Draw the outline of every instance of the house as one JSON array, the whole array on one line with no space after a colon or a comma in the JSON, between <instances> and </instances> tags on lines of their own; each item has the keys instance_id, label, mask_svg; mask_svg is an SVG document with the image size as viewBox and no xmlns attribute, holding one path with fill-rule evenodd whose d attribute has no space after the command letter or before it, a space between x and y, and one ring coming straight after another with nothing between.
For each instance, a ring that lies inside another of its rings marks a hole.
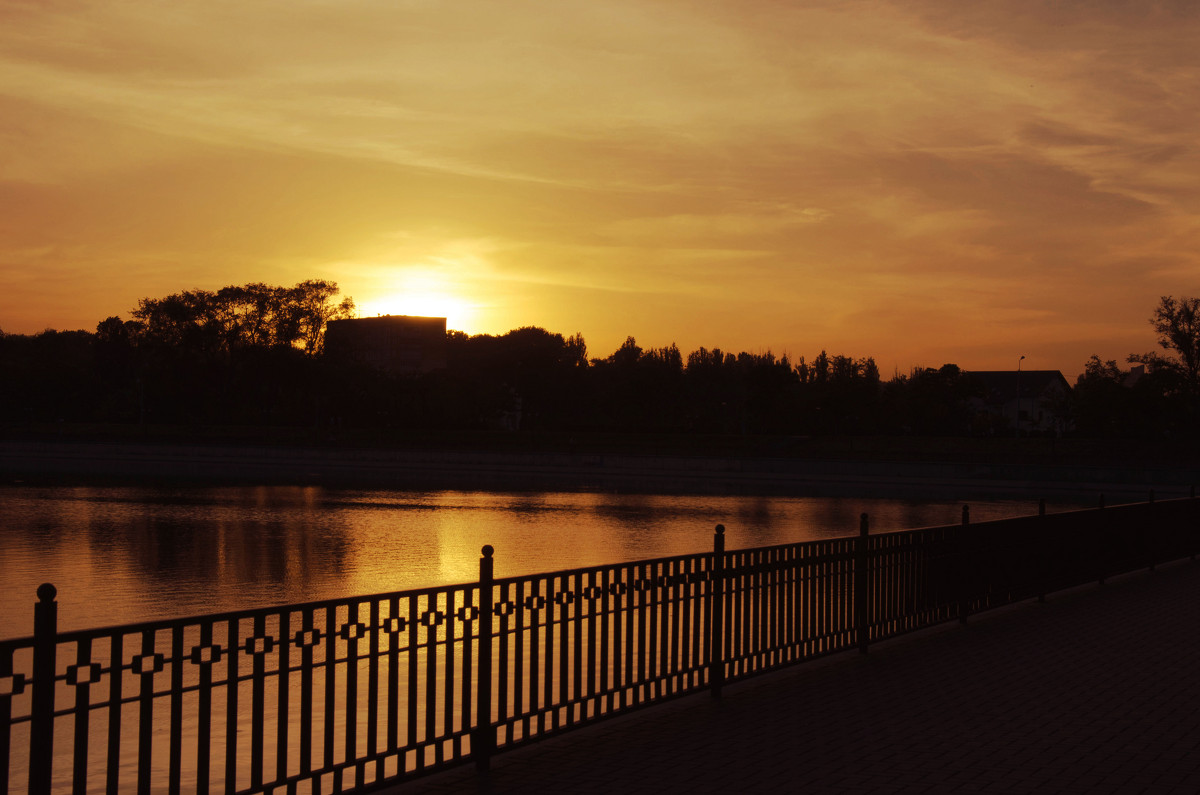
<instances>
[{"instance_id":1,"label":"house","mask_svg":"<svg viewBox=\"0 0 1200 795\"><path fill-rule=\"evenodd\" d=\"M981 414L990 416L992 427L1005 426L1020 435L1061 434L1071 428L1068 404L1071 386L1059 370L1037 370L1013 371L972 371L968 373L978 388L980 396L974 399Z\"/></svg>"},{"instance_id":2,"label":"house","mask_svg":"<svg viewBox=\"0 0 1200 795\"><path fill-rule=\"evenodd\" d=\"M325 351L328 356L361 362L384 372L399 375L419 374L446 367L446 318L396 315L384 315L379 317L335 320L329 321L326 328Z\"/></svg>"},{"instance_id":3,"label":"house","mask_svg":"<svg viewBox=\"0 0 1200 795\"><path fill-rule=\"evenodd\" d=\"M1130 388L1134 386L1147 375L1145 364L1139 364L1131 367L1129 371L1123 376L1121 383L1123 387Z\"/></svg>"}]
</instances>

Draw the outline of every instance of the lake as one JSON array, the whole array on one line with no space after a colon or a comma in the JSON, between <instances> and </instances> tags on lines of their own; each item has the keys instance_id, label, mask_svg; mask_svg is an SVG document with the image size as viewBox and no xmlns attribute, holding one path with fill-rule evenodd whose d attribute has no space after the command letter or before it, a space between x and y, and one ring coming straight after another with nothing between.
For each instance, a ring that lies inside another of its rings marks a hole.
<instances>
[{"instance_id":1,"label":"lake","mask_svg":"<svg viewBox=\"0 0 1200 795\"><path fill-rule=\"evenodd\" d=\"M59 628L67 630L476 580L481 546L493 545L497 577L711 550L714 525L725 524L728 549L856 534L861 512L870 514L872 533L959 522L963 502L840 497L683 496L586 492L391 491L300 487L51 487L15 485L0 487L0 638L31 635L36 586L49 581L58 588ZM1037 513L1037 499L992 499L970 501L972 522ZM1064 500L1047 506L1052 511L1083 507L1083 503Z\"/></svg>"}]
</instances>

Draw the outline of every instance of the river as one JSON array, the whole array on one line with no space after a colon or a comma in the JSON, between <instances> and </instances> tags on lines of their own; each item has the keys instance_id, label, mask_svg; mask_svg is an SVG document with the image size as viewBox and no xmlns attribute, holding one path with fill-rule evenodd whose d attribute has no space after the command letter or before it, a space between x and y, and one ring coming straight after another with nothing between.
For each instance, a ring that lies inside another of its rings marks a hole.
<instances>
[{"instance_id":1,"label":"river","mask_svg":"<svg viewBox=\"0 0 1200 795\"><path fill-rule=\"evenodd\" d=\"M960 522L962 502L841 497L686 496L579 492L394 491L275 486L249 487L58 487L13 485L0 487L0 639L30 635L37 585L51 581L58 589L59 627L66 630L475 580L482 545L493 545L498 577L710 550L714 525L725 524L729 549L856 534L861 512L870 514L872 533ZM989 499L970 502L972 522L1036 513L1036 499ZM1053 512L1082 506L1066 499L1048 507Z\"/></svg>"}]
</instances>

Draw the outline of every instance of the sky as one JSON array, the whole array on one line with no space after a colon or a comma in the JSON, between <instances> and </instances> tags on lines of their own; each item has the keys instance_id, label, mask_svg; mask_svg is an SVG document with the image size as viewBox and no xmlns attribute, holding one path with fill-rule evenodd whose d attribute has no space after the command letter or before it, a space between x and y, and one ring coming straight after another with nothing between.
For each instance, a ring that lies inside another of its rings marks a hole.
<instances>
[{"instance_id":1,"label":"sky","mask_svg":"<svg viewBox=\"0 0 1200 795\"><path fill-rule=\"evenodd\" d=\"M433 314L467 333L500 333L527 324L585 337L591 357L608 356L630 334L644 347L718 348L811 357L820 352L875 359L884 375L952 362L969 369L1053 369L1075 376L1092 353L1116 360L1157 347L1149 318L1161 295L1200 295L1200 6L1193 2L1090 0L719 1L237 0L5 0L0 6L0 331L88 328L112 314L127 318L140 298L252 282L288 285L314 278L335 280L363 314Z\"/></svg>"}]
</instances>

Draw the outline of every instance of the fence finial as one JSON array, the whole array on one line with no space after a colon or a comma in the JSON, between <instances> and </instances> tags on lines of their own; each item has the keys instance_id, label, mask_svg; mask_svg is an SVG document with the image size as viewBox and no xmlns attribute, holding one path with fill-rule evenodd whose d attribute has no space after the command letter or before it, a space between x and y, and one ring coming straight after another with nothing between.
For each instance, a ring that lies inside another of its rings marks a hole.
<instances>
[{"instance_id":1,"label":"fence finial","mask_svg":"<svg viewBox=\"0 0 1200 795\"><path fill-rule=\"evenodd\" d=\"M48 582L40 585L36 592L39 600L44 603L54 601L57 594L57 589L53 584Z\"/></svg>"}]
</instances>

